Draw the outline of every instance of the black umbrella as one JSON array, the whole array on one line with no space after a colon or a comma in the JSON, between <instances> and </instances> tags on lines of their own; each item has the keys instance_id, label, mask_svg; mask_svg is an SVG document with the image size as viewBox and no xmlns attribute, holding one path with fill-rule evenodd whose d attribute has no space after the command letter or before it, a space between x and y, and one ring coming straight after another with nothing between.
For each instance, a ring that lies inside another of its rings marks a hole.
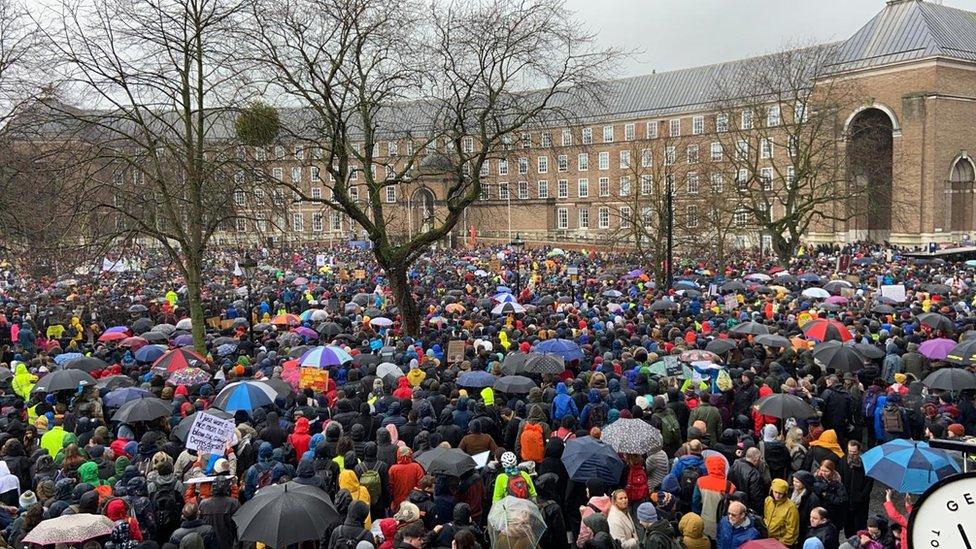
<instances>
[{"instance_id":1,"label":"black umbrella","mask_svg":"<svg viewBox=\"0 0 976 549\"><path fill-rule=\"evenodd\" d=\"M529 358L528 354L516 351L515 352L511 352L504 357L502 364L502 373L506 375L513 375L519 372L524 365L525 361Z\"/></svg>"},{"instance_id":2,"label":"black umbrella","mask_svg":"<svg viewBox=\"0 0 976 549\"><path fill-rule=\"evenodd\" d=\"M172 429L172 434L182 442L185 443L197 414L203 414L210 415L223 420L233 419L234 415L214 407L202 411L191 414L182 419L176 427Z\"/></svg>"},{"instance_id":3,"label":"black umbrella","mask_svg":"<svg viewBox=\"0 0 976 549\"><path fill-rule=\"evenodd\" d=\"M140 304L134 304L127 309L130 314L141 314L147 312L148 308L144 305Z\"/></svg>"},{"instance_id":4,"label":"black umbrella","mask_svg":"<svg viewBox=\"0 0 976 549\"><path fill-rule=\"evenodd\" d=\"M923 287L925 291L936 294L948 295L951 291L951 287L947 285L943 284L928 284Z\"/></svg>"},{"instance_id":5,"label":"black umbrella","mask_svg":"<svg viewBox=\"0 0 976 549\"><path fill-rule=\"evenodd\" d=\"M372 318L376 317L383 316L383 312L376 308L368 308L364 310L364 315Z\"/></svg>"},{"instance_id":6,"label":"black umbrella","mask_svg":"<svg viewBox=\"0 0 976 549\"><path fill-rule=\"evenodd\" d=\"M143 398L127 402L120 407L112 417L112 420L121 423L131 423L151 421L168 416L172 413L171 405L158 398Z\"/></svg>"},{"instance_id":7,"label":"black umbrella","mask_svg":"<svg viewBox=\"0 0 976 549\"><path fill-rule=\"evenodd\" d=\"M729 292L744 291L747 289L746 285L739 281L732 280L725 283L720 286L720 290L723 292Z\"/></svg>"},{"instance_id":8,"label":"black umbrella","mask_svg":"<svg viewBox=\"0 0 976 549\"><path fill-rule=\"evenodd\" d=\"M0 368L0 382L4 382L8 381L13 378L13 373L9 370L5 368Z\"/></svg>"},{"instance_id":9,"label":"black umbrella","mask_svg":"<svg viewBox=\"0 0 976 549\"><path fill-rule=\"evenodd\" d=\"M976 338L969 338L963 340L958 344L948 351L946 358L946 362L961 365L969 365L976 364Z\"/></svg>"},{"instance_id":10,"label":"black umbrella","mask_svg":"<svg viewBox=\"0 0 976 549\"><path fill-rule=\"evenodd\" d=\"M232 337L222 336L223 337L218 337L213 340L213 346L218 347L222 345L231 345L236 346L240 344L240 340Z\"/></svg>"},{"instance_id":11,"label":"black umbrella","mask_svg":"<svg viewBox=\"0 0 976 549\"><path fill-rule=\"evenodd\" d=\"M651 311L661 311L677 309L679 307L677 303L674 302L668 298L663 298L653 302L649 307Z\"/></svg>"},{"instance_id":12,"label":"black umbrella","mask_svg":"<svg viewBox=\"0 0 976 549\"><path fill-rule=\"evenodd\" d=\"M338 324L334 322L324 322L317 327L318 333L326 337L331 338L335 337L342 332L342 327Z\"/></svg>"},{"instance_id":13,"label":"black umbrella","mask_svg":"<svg viewBox=\"0 0 976 549\"><path fill-rule=\"evenodd\" d=\"M784 393L777 393L764 398L758 401L758 410L760 414L766 415L782 419L791 417L799 419L805 419L817 416L817 410L810 404L796 396Z\"/></svg>"},{"instance_id":14,"label":"black umbrella","mask_svg":"<svg viewBox=\"0 0 976 549\"><path fill-rule=\"evenodd\" d=\"M95 357L85 357L67 361L64 366L64 369L73 369L82 370L89 373L107 368L109 365L104 361Z\"/></svg>"},{"instance_id":15,"label":"black umbrella","mask_svg":"<svg viewBox=\"0 0 976 549\"><path fill-rule=\"evenodd\" d=\"M882 303L878 303L873 305L870 311L876 314L895 314L895 309L890 305Z\"/></svg>"},{"instance_id":16,"label":"black umbrella","mask_svg":"<svg viewBox=\"0 0 976 549\"><path fill-rule=\"evenodd\" d=\"M148 318L138 318L131 326L133 333L137 335L141 335L147 332L151 331L154 324L152 320Z\"/></svg>"},{"instance_id":17,"label":"black umbrella","mask_svg":"<svg viewBox=\"0 0 976 549\"><path fill-rule=\"evenodd\" d=\"M535 382L529 378L519 375L505 375L495 381L493 389L508 394L513 395L528 394L531 389L537 386Z\"/></svg>"},{"instance_id":18,"label":"black umbrella","mask_svg":"<svg viewBox=\"0 0 976 549\"><path fill-rule=\"evenodd\" d=\"M543 307L550 306L555 303L555 299L550 295L546 295L539 299L538 306Z\"/></svg>"},{"instance_id":19,"label":"black umbrella","mask_svg":"<svg viewBox=\"0 0 976 549\"><path fill-rule=\"evenodd\" d=\"M364 293L357 293L352 297L352 302L364 307L370 302L370 294Z\"/></svg>"},{"instance_id":20,"label":"black umbrella","mask_svg":"<svg viewBox=\"0 0 976 549\"><path fill-rule=\"evenodd\" d=\"M283 398L286 397L294 392L293 387L287 382L279 378L271 378L258 381L270 386L277 392L278 396Z\"/></svg>"},{"instance_id":21,"label":"black umbrella","mask_svg":"<svg viewBox=\"0 0 976 549\"><path fill-rule=\"evenodd\" d=\"M965 369L947 367L936 370L930 374L923 380L923 384L932 389L936 389L953 392L958 392L963 390L976 388L976 375Z\"/></svg>"},{"instance_id":22,"label":"black umbrella","mask_svg":"<svg viewBox=\"0 0 976 549\"><path fill-rule=\"evenodd\" d=\"M168 337L164 334L159 332L153 331L147 331L140 335L150 343L157 344L164 344L168 343Z\"/></svg>"},{"instance_id":23,"label":"black umbrella","mask_svg":"<svg viewBox=\"0 0 976 549\"><path fill-rule=\"evenodd\" d=\"M300 345L291 349L288 354L288 358L299 358L307 351L314 347L306 345Z\"/></svg>"},{"instance_id":24,"label":"black umbrella","mask_svg":"<svg viewBox=\"0 0 976 549\"><path fill-rule=\"evenodd\" d=\"M920 323L935 331L952 332L954 328L952 321L948 318L938 313L924 313L917 316Z\"/></svg>"},{"instance_id":25,"label":"black umbrella","mask_svg":"<svg viewBox=\"0 0 976 549\"><path fill-rule=\"evenodd\" d=\"M46 392L48 393L61 390L75 390L80 386L89 386L96 385L97 381L88 373L82 370L74 369L54 371L46 375L37 382L33 388L33 392Z\"/></svg>"},{"instance_id":26,"label":"black umbrella","mask_svg":"<svg viewBox=\"0 0 976 549\"><path fill-rule=\"evenodd\" d=\"M329 530L339 525L344 517L340 517L327 493L316 487L290 482L289 483L269 486L259 490L256 496L240 507L232 518L237 526L238 537L241 541L260 542L269 547L284 547L305 541L318 540Z\"/></svg>"},{"instance_id":27,"label":"black umbrella","mask_svg":"<svg viewBox=\"0 0 976 549\"><path fill-rule=\"evenodd\" d=\"M378 355L370 354L359 354L353 357L353 363L362 366L377 365L382 362L382 357Z\"/></svg>"},{"instance_id":28,"label":"black umbrella","mask_svg":"<svg viewBox=\"0 0 976 549\"><path fill-rule=\"evenodd\" d=\"M705 349L716 354L723 354L736 348L736 343L732 340L720 338L715 338L706 345Z\"/></svg>"},{"instance_id":29,"label":"black umbrella","mask_svg":"<svg viewBox=\"0 0 976 549\"><path fill-rule=\"evenodd\" d=\"M864 365L864 358L856 352L851 347L844 345L837 341L831 340L816 345L813 350L814 359L822 366L826 368L831 368L838 371L853 372L859 371Z\"/></svg>"},{"instance_id":30,"label":"black umbrella","mask_svg":"<svg viewBox=\"0 0 976 549\"><path fill-rule=\"evenodd\" d=\"M474 470L477 466L476 462L467 454L460 449L452 448L444 448L438 447L422 453L416 460L424 469L428 475L446 475L455 477L459 477L470 471Z\"/></svg>"},{"instance_id":31,"label":"black umbrella","mask_svg":"<svg viewBox=\"0 0 976 549\"><path fill-rule=\"evenodd\" d=\"M522 373L543 374L561 374L565 369L565 361L562 356L550 353L529 353L529 357L526 360L521 369Z\"/></svg>"},{"instance_id":32,"label":"black umbrella","mask_svg":"<svg viewBox=\"0 0 976 549\"><path fill-rule=\"evenodd\" d=\"M792 345L791 341L787 338L776 334L762 334L755 337L753 341L756 343L770 347L785 348L790 348Z\"/></svg>"},{"instance_id":33,"label":"black umbrella","mask_svg":"<svg viewBox=\"0 0 976 549\"><path fill-rule=\"evenodd\" d=\"M114 375L102 378L97 380L97 386L100 388L105 388L110 391L118 388L129 387L133 387L137 384L135 380L128 376L124 375Z\"/></svg>"},{"instance_id":34,"label":"black umbrella","mask_svg":"<svg viewBox=\"0 0 976 549\"><path fill-rule=\"evenodd\" d=\"M853 349L859 354L868 359L877 359L885 357L885 352L876 346L863 343L857 343L853 345Z\"/></svg>"},{"instance_id":35,"label":"black umbrella","mask_svg":"<svg viewBox=\"0 0 976 549\"><path fill-rule=\"evenodd\" d=\"M767 326L758 322L748 321L737 325L730 330L730 333L741 335L759 335L768 334L769 330Z\"/></svg>"},{"instance_id":36,"label":"black umbrella","mask_svg":"<svg viewBox=\"0 0 976 549\"><path fill-rule=\"evenodd\" d=\"M488 298L480 298L475 301L475 305L479 308L484 309L491 309L493 306L492 300Z\"/></svg>"}]
</instances>

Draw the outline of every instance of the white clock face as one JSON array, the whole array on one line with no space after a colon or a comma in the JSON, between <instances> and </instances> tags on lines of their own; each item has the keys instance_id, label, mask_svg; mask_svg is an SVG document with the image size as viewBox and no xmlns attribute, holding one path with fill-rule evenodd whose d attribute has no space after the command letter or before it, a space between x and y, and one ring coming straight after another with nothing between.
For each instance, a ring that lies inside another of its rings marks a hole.
<instances>
[{"instance_id":1,"label":"white clock face","mask_svg":"<svg viewBox=\"0 0 976 549\"><path fill-rule=\"evenodd\" d=\"M911 547L921 549L936 548L959 549L976 549L976 473L971 472L946 478L927 492L914 508L909 524Z\"/></svg>"}]
</instances>

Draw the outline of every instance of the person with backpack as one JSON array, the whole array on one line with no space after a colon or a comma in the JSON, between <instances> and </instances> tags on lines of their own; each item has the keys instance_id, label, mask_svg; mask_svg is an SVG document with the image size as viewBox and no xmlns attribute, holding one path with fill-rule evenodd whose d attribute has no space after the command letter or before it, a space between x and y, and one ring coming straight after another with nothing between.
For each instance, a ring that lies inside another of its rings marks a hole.
<instances>
[{"instance_id":1,"label":"person with backpack","mask_svg":"<svg viewBox=\"0 0 976 549\"><path fill-rule=\"evenodd\" d=\"M550 437L550 429L546 422L545 413L541 405L533 404L529 406L527 418L520 424L514 452L521 457L523 461L531 461L537 464L541 463L545 456L545 441Z\"/></svg>"},{"instance_id":2,"label":"person with backpack","mask_svg":"<svg viewBox=\"0 0 976 549\"><path fill-rule=\"evenodd\" d=\"M680 543L675 539L676 534L670 522L658 517L657 510L651 502L644 502L637 507L636 514L637 520L643 530L639 544L640 549L676 549L681 547Z\"/></svg>"},{"instance_id":3,"label":"person with backpack","mask_svg":"<svg viewBox=\"0 0 976 549\"><path fill-rule=\"evenodd\" d=\"M507 496L511 496L523 499L537 499L536 489L529 474L519 469L517 459L514 453L506 452L501 455L500 463L503 470L496 476L493 493L492 504Z\"/></svg>"},{"instance_id":4,"label":"person with backpack","mask_svg":"<svg viewBox=\"0 0 976 549\"><path fill-rule=\"evenodd\" d=\"M845 440L853 428L851 413L851 405L852 399L851 395L835 375L827 377L827 388L820 394L823 401L823 414L821 418L821 423L824 429L834 429L842 440Z\"/></svg>"},{"instance_id":5,"label":"person with backpack","mask_svg":"<svg viewBox=\"0 0 976 549\"><path fill-rule=\"evenodd\" d=\"M162 480L166 477L172 477L171 462L163 461L156 470L159 474L155 477L153 482L146 485L149 490L149 498L152 503L153 515L156 523L157 539L160 543L165 542L171 532L180 526L182 513L184 509L184 499L175 478L171 478L171 482L167 483Z\"/></svg>"},{"instance_id":6,"label":"person with backpack","mask_svg":"<svg viewBox=\"0 0 976 549\"><path fill-rule=\"evenodd\" d=\"M691 507L692 498L698 479L707 474L707 470L702 455L704 449L702 443L698 440L692 440L681 447L686 453L678 457L675 461L670 472L678 482L679 486L678 498L683 508L688 511Z\"/></svg>"},{"instance_id":7,"label":"person with backpack","mask_svg":"<svg viewBox=\"0 0 976 549\"><path fill-rule=\"evenodd\" d=\"M373 442L367 442L364 448L365 458L358 463L354 469L359 478L359 483L369 491L371 505L371 516L382 517L389 502L389 469L387 465L377 459L377 445Z\"/></svg>"},{"instance_id":8,"label":"person with backpack","mask_svg":"<svg viewBox=\"0 0 976 549\"><path fill-rule=\"evenodd\" d=\"M646 501L649 496L650 490L647 472L644 467L643 461L639 455L627 455L625 461L627 468L625 488L628 498L633 504L638 504Z\"/></svg>"},{"instance_id":9,"label":"person with backpack","mask_svg":"<svg viewBox=\"0 0 976 549\"><path fill-rule=\"evenodd\" d=\"M717 524L727 511L729 498L736 490L736 486L726 478L726 462L721 456L712 455L706 458L705 463L707 474L697 480L692 498L692 511L702 516L705 523L705 532L708 537L715 539Z\"/></svg>"},{"instance_id":10,"label":"person with backpack","mask_svg":"<svg viewBox=\"0 0 976 549\"><path fill-rule=\"evenodd\" d=\"M878 405L879 409L877 412L880 418L880 424L879 441L888 442L896 438L907 438L910 434L907 413L905 409L901 407L901 396L896 393L890 393L885 397L879 398Z\"/></svg>"},{"instance_id":11,"label":"person with backpack","mask_svg":"<svg viewBox=\"0 0 976 549\"><path fill-rule=\"evenodd\" d=\"M551 406L551 418L554 423L561 422L562 419L569 416L578 417L580 412L574 400L569 394L568 388L564 382L559 382L556 387L556 395L553 400Z\"/></svg>"},{"instance_id":12,"label":"person with backpack","mask_svg":"<svg viewBox=\"0 0 976 549\"><path fill-rule=\"evenodd\" d=\"M591 388L588 393L588 401L581 412L580 419L583 429L588 430L594 427L603 427L606 423L608 416L608 407L601 397L600 390L595 388Z\"/></svg>"},{"instance_id":13,"label":"person with backpack","mask_svg":"<svg viewBox=\"0 0 976 549\"><path fill-rule=\"evenodd\" d=\"M115 542L117 536L121 539L117 542L122 544L115 547L126 547L125 543L130 541L139 542L143 541L143 535L139 526L139 522L132 514L125 500L121 498L113 498L106 503L104 514L116 524L113 530L112 541Z\"/></svg>"},{"instance_id":14,"label":"person with backpack","mask_svg":"<svg viewBox=\"0 0 976 549\"><path fill-rule=\"evenodd\" d=\"M273 460L273 448L271 443L267 442L262 442L258 451L258 461L247 470L245 474L243 490L242 495L245 502L251 499L259 489L275 483L283 471L283 465Z\"/></svg>"},{"instance_id":15,"label":"person with backpack","mask_svg":"<svg viewBox=\"0 0 976 549\"><path fill-rule=\"evenodd\" d=\"M881 385L883 381L876 379L864 392L861 402L861 414L866 427L866 433L869 446L873 446L879 438L878 437L879 432L876 428L875 417L875 412L878 405L879 399L883 397L884 390Z\"/></svg>"},{"instance_id":16,"label":"person with backpack","mask_svg":"<svg viewBox=\"0 0 976 549\"><path fill-rule=\"evenodd\" d=\"M414 461L412 451L409 447L404 446L397 449L397 462L389 468L390 504L390 509L396 511L399 507L401 502L406 501L410 493L425 474L423 467Z\"/></svg>"},{"instance_id":17,"label":"person with backpack","mask_svg":"<svg viewBox=\"0 0 976 549\"><path fill-rule=\"evenodd\" d=\"M179 546L181 542L188 536L195 534L199 535L202 539L205 547L214 547L216 544L216 534L213 528L199 519L197 505L193 503L187 503L182 510L182 521L179 526L172 534L169 538L169 543Z\"/></svg>"},{"instance_id":18,"label":"person with backpack","mask_svg":"<svg viewBox=\"0 0 976 549\"><path fill-rule=\"evenodd\" d=\"M665 398L661 395L654 397L651 408L653 420L657 423L662 436L664 451L670 456L674 455L681 444L681 428L677 417L674 413L667 405Z\"/></svg>"},{"instance_id":19,"label":"person with backpack","mask_svg":"<svg viewBox=\"0 0 976 549\"><path fill-rule=\"evenodd\" d=\"M369 507L361 501L353 501L348 508L344 522L339 526L331 530L326 530L328 537L327 545L324 539L321 544L329 549L356 549L359 543L364 541L374 545L375 540L371 532L364 527L364 522L369 512Z\"/></svg>"},{"instance_id":20,"label":"person with backpack","mask_svg":"<svg viewBox=\"0 0 976 549\"><path fill-rule=\"evenodd\" d=\"M567 549L569 545L566 533L567 529L561 508L564 495L559 492L560 479L555 473L548 473L538 476L535 483L539 499L537 504L547 527L539 543L540 547L544 547L548 549Z\"/></svg>"}]
</instances>

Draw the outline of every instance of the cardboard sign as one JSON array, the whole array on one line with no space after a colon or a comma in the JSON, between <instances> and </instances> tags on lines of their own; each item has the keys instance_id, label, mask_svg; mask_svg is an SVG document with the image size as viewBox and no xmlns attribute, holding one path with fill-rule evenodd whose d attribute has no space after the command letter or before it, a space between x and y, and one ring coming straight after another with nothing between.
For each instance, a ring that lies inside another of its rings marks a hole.
<instances>
[{"instance_id":1,"label":"cardboard sign","mask_svg":"<svg viewBox=\"0 0 976 549\"><path fill-rule=\"evenodd\" d=\"M316 266L319 267L323 267L327 265L327 258L325 254L317 254L316 257Z\"/></svg>"},{"instance_id":2,"label":"cardboard sign","mask_svg":"<svg viewBox=\"0 0 976 549\"><path fill-rule=\"evenodd\" d=\"M893 300L898 303L902 303L906 301L906 291L905 286L901 284L895 285L882 285L880 288L880 294L883 296Z\"/></svg>"},{"instance_id":3,"label":"cardboard sign","mask_svg":"<svg viewBox=\"0 0 976 549\"><path fill-rule=\"evenodd\" d=\"M682 366L679 361L678 356L674 355L667 355L662 358L662 363L663 361L666 369L667 376L678 376L682 374Z\"/></svg>"},{"instance_id":4,"label":"cardboard sign","mask_svg":"<svg viewBox=\"0 0 976 549\"><path fill-rule=\"evenodd\" d=\"M458 340L451 340L448 344L446 359L448 364L458 363L464 360L464 341Z\"/></svg>"},{"instance_id":5,"label":"cardboard sign","mask_svg":"<svg viewBox=\"0 0 976 549\"><path fill-rule=\"evenodd\" d=\"M840 289L840 295L843 297L849 298L853 298L856 294L856 290L852 288L846 288L846 287Z\"/></svg>"},{"instance_id":6,"label":"cardboard sign","mask_svg":"<svg viewBox=\"0 0 976 549\"><path fill-rule=\"evenodd\" d=\"M312 388L314 391L323 393L327 390L329 375L328 371L323 369L308 367L301 367L300 372L299 386L301 389Z\"/></svg>"},{"instance_id":7,"label":"cardboard sign","mask_svg":"<svg viewBox=\"0 0 976 549\"><path fill-rule=\"evenodd\" d=\"M344 269L343 269L339 271L339 279L343 281L347 281L350 278L348 270Z\"/></svg>"},{"instance_id":8,"label":"cardboard sign","mask_svg":"<svg viewBox=\"0 0 976 549\"><path fill-rule=\"evenodd\" d=\"M366 278L366 271L361 269L356 269L353 274L354 278L361 280Z\"/></svg>"},{"instance_id":9,"label":"cardboard sign","mask_svg":"<svg viewBox=\"0 0 976 549\"><path fill-rule=\"evenodd\" d=\"M737 297L734 295L726 295L724 298L724 305L727 310L738 308L739 304Z\"/></svg>"},{"instance_id":10,"label":"cardboard sign","mask_svg":"<svg viewBox=\"0 0 976 549\"><path fill-rule=\"evenodd\" d=\"M213 317L207 317L206 322L208 327L219 330L222 329L222 319L218 315Z\"/></svg>"},{"instance_id":11,"label":"cardboard sign","mask_svg":"<svg viewBox=\"0 0 976 549\"><path fill-rule=\"evenodd\" d=\"M186 443L186 448L202 453L222 454L227 443L233 439L235 424L234 419L222 419L210 414L202 413L197 413L188 435Z\"/></svg>"},{"instance_id":12,"label":"cardboard sign","mask_svg":"<svg viewBox=\"0 0 976 549\"><path fill-rule=\"evenodd\" d=\"M496 273L500 271L501 271L501 262L497 259L492 259L489 263L489 272Z\"/></svg>"}]
</instances>

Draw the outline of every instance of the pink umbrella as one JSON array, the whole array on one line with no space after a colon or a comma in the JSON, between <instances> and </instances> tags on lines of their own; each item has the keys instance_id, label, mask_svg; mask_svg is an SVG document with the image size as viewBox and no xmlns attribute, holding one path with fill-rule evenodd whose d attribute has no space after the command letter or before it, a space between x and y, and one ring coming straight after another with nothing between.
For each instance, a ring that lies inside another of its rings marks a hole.
<instances>
[{"instance_id":1,"label":"pink umbrella","mask_svg":"<svg viewBox=\"0 0 976 549\"><path fill-rule=\"evenodd\" d=\"M281 376L282 380L288 383L296 391L298 391L301 371L297 364L299 363L296 359L292 361L287 361L284 365Z\"/></svg>"},{"instance_id":2,"label":"pink umbrella","mask_svg":"<svg viewBox=\"0 0 976 549\"><path fill-rule=\"evenodd\" d=\"M320 336L316 331L310 328L302 326L295 329L294 332L299 335L306 338L311 339L316 339Z\"/></svg>"},{"instance_id":3,"label":"pink umbrella","mask_svg":"<svg viewBox=\"0 0 976 549\"><path fill-rule=\"evenodd\" d=\"M848 304L848 298L841 296L834 295L826 298L825 303L838 305L845 306Z\"/></svg>"},{"instance_id":4,"label":"pink umbrella","mask_svg":"<svg viewBox=\"0 0 976 549\"><path fill-rule=\"evenodd\" d=\"M949 351L958 343L948 338L935 338L923 342L919 347L919 352L924 356L932 360L945 360Z\"/></svg>"}]
</instances>

